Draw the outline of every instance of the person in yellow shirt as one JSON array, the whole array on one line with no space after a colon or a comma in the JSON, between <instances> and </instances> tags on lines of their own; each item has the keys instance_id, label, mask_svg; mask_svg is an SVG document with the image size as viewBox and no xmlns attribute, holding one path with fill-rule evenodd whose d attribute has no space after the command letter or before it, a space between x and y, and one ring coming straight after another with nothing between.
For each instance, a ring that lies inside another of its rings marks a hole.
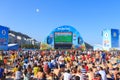
<instances>
[{"instance_id":1,"label":"person in yellow shirt","mask_svg":"<svg viewBox=\"0 0 120 80\"><path fill-rule=\"evenodd\" d=\"M67 60L70 61L71 61L71 60L70 56L67 56Z\"/></svg>"},{"instance_id":2,"label":"person in yellow shirt","mask_svg":"<svg viewBox=\"0 0 120 80\"><path fill-rule=\"evenodd\" d=\"M0 56L0 60L3 60L3 57L1 53Z\"/></svg>"},{"instance_id":3,"label":"person in yellow shirt","mask_svg":"<svg viewBox=\"0 0 120 80\"><path fill-rule=\"evenodd\" d=\"M67 57L64 58L66 63L67 61L68 63Z\"/></svg>"},{"instance_id":4,"label":"person in yellow shirt","mask_svg":"<svg viewBox=\"0 0 120 80\"><path fill-rule=\"evenodd\" d=\"M14 57L15 55L15 59L18 57L17 52L15 52Z\"/></svg>"},{"instance_id":5,"label":"person in yellow shirt","mask_svg":"<svg viewBox=\"0 0 120 80\"><path fill-rule=\"evenodd\" d=\"M1 52L0 54L0 64L4 63L3 62L3 56Z\"/></svg>"},{"instance_id":6,"label":"person in yellow shirt","mask_svg":"<svg viewBox=\"0 0 120 80\"><path fill-rule=\"evenodd\" d=\"M18 65L17 65L13 68L13 72L14 74L17 70L18 72Z\"/></svg>"},{"instance_id":7,"label":"person in yellow shirt","mask_svg":"<svg viewBox=\"0 0 120 80\"><path fill-rule=\"evenodd\" d=\"M33 69L34 77L37 77L37 73L39 72L39 66L38 68L37 64L35 64Z\"/></svg>"},{"instance_id":8,"label":"person in yellow shirt","mask_svg":"<svg viewBox=\"0 0 120 80\"><path fill-rule=\"evenodd\" d=\"M11 65L12 65L15 59L15 55L16 54L12 53L11 58Z\"/></svg>"},{"instance_id":9,"label":"person in yellow shirt","mask_svg":"<svg viewBox=\"0 0 120 80\"><path fill-rule=\"evenodd\" d=\"M20 61L20 65L23 66L24 62L22 61Z\"/></svg>"},{"instance_id":10,"label":"person in yellow shirt","mask_svg":"<svg viewBox=\"0 0 120 80\"><path fill-rule=\"evenodd\" d=\"M12 76L15 76L15 74L18 70L18 65L17 65L13 68L12 72L13 72Z\"/></svg>"},{"instance_id":11,"label":"person in yellow shirt","mask_svg":"<svg viewBox=\"0 0 120 80\"><path fill-rule=\"evenodd\" d=\"M66 63L67 62L71 61L70 55L68 53L65 58Z\"/></svg>"}]
</instances>

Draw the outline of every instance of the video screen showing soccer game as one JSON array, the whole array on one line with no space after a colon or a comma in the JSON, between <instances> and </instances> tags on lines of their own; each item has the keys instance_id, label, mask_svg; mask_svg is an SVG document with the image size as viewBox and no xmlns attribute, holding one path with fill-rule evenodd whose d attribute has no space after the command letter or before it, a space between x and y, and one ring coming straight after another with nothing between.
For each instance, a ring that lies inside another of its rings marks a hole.
<instances>
[{"instance_id":1,"label":"video screen showing soccer game","mask_svg":"<svg viewBox=\"0 0 120 80\"><path fill-rule=\"evenodd\" d=\"M54 37L54 42L57 43L70 43L71 45L72 41L72 32L55 32Z\"/></svg>"}]
</instances>

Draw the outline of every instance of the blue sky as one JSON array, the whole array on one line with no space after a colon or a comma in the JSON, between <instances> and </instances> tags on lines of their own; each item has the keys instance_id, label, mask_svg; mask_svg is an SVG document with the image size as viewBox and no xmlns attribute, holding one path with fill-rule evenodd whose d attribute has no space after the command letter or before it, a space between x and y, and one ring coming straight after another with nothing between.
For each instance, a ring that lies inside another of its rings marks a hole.
<instances>
[{"instance_id":1,"label":"blue sky","mask_svg":"<svg viewBox=\"0 0 120 80\"><path fill-rule=\"evenodd\" d=\"M30 36L34 38L39 41L43 40L51 31L57 27L64 25L69 25L75 27L80 33L84 40L85 41L93 45L96 44L102 44L102 39L101 32L102 30L107 28L109 29L111 28L120 29L120 0L0 0L0 25L6 26L8 27L12 30L14 30L18 32L21 32ZM36 9L40 9L39 10L37 13Z\"/></svg>"}]
</instances>

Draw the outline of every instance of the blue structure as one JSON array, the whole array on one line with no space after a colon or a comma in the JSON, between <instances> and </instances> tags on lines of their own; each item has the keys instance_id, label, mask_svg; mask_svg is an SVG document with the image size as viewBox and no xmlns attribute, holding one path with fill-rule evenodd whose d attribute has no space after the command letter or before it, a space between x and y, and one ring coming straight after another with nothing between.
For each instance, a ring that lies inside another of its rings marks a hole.
<instances>
[{"instance_id":1,"label":"blue structure","mask_svg":"<svg viewBox=\"0 0 120 80\"><path fill-rule=\"evenodd\" d=\"M60 48L64 49L77 48L85 48L84 42L83 39L80 34L74 27L65 25L63 26L61 26L54 29L47 37L44 42L48 44L46 45L49 45L49 47L57 49L62 49Z\"/></svg>"},{"instance_id":2,"label":"blue structure","mask_svg":"<svg viewBox=\"0 0 120 80\"><path fill-rule=\"evenodd\" d=\"M0 50L7 50L8 48L8 40L9 28L5 27L0 25Z\"/></svg>"},{"instance_id":3,"label":"blue structure","mask_svg":"<svg viewBox=\"0 0 120 80\"><path fill-rule=\"evenodd\" d=\"M103 29L102 35L103 33L102 37L103 35L103 49L106 50L110 50L112 48L119 48L119 30L117 29L105 29L104 31Z\"/></svg>"}]
</instances>

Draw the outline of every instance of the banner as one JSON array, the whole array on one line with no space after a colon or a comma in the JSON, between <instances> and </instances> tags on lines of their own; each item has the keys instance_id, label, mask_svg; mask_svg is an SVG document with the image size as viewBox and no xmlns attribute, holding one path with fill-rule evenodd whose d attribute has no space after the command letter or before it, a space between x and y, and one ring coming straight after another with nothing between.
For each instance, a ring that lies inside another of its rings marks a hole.
<instances>
[{"instance_id":1,"label":"banner","mask_svg":"<svg viewBox=\"0 0 120 80\"><path fill-rule=\"evenodd\" d=\"M111 29L111 39L112 43L111 43L113 48L118 48L119 46L119 30L117 29Z\"/></svg>"},{"instance_id":2,"label":"banner","mask_svg":"<svg viewBox=\"0 0 120 80\"><path fill-rule=\"evenodd\" d=\"M8 48L8 39L9 29L7 27L1 26L0 27L0 50L7 50Z\"/></svg>"}]
</instances>

